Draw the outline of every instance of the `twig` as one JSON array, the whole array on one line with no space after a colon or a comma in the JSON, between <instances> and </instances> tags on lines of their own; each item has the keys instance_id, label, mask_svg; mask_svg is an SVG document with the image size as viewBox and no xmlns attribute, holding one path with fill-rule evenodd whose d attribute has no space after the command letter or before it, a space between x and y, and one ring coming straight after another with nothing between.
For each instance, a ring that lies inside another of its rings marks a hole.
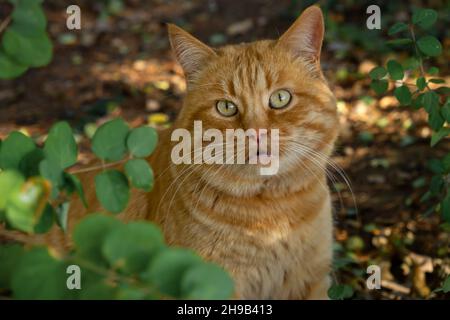
<instances>
[{"instance_id":1,"label":"twig","mask_svg":"<svg viewBox=\"0 0 450 320\"><path fill-rule=\"evenodd\" d=\"M382 280L381 283L382 286L393 291L402 293L407 295L410 294L411 289L400 284L387 280Z\"/></svg>"},{"instance_id":2,"label":"twig","mask_svg":"<svg viewBox=\"0 0 450 320\"><path fill-rule=\"evenodd\" d=\"M420 71L421 75L425 80L426 81L426 77L423 65L423 61L422 56L417 46L415 34L413 25L410 25L410 30L416 53L417 57L418 55ZM431 91L431 89L428 84L428 82L426 82L426 88L430 91Z\"/></svg>"},{"instance_id":3,"label":"twig","mask_svg":"<svg viewBox=\"0 0 450 320\"><path fill-rule=\"evenodd\" d=\"M115 162L109 163L103 163L100 165L95 166L81 169L77 170L72 170L68 172L71 174L76 174L88 172L103 169L113 167L123 163L129 160L128 158Z\"/></svg>"},{"instance_id":4,"label":"twig","mask_svg":"<svg viewBox=\"0 0 450 320\"><path fill-rule=\"evenodd\" d=\"M5 18L0 25L0 33L6 29L6 28L10 22L11 20L11 16L9 16Z\"/></svg>"}]
</instances>

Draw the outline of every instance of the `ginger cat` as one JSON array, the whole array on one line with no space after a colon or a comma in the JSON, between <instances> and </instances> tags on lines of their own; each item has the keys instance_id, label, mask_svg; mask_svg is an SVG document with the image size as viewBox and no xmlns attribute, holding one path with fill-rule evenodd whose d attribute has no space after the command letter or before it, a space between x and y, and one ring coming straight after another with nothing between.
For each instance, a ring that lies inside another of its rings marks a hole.
<instances>
[{"instance_id":1,"label":"ginger cat","mask_svg":"<svg viewBox=\"0 0 450 320\"><path fill-rule=\"evenodd\" d=\"M230 272L235 282L235 297L239 299L326 299L332 258L332 213L330 195L327 185L326 166L338 133L338 120L335 98L321 72L319 59L324 32L323 17L320 8L313 6L308 8L278 40L267 40L212 49L175 25L168 25L171 46L186 75L188 87L183 107L173 127L192 131L194 120L202 120L204 129L215 128L224 131L228 128L280 129L280 164L278 173L266 177L257 172L258 165L172 164L171 157L172 143L169 131L161 132L158 148L149 160L156 176L154 189L149 193L134 191L128 207L119 217L125 220L144 219L153 221L160 225L169 244L192 248L206 259L217 263ZM90 205L89 212L103 211L96 201L94 185L94 173L80 175ZM87 213L79 200L74 200L70 209L69 234L76 222ZM56 227L44 240L58 246L69 242ZM272 103L274 92L279 102L288 96L287 104L279 108ZM218 111L217 101L225 101L225 114Z\"/></svg>"}]
</instances>

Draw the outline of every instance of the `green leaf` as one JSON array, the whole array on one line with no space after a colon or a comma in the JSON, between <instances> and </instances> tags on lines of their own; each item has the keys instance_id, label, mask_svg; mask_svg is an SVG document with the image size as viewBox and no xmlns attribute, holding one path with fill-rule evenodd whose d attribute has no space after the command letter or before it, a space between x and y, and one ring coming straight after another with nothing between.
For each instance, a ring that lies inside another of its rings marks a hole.
<instances>
[{"instance_id":1,"label":"green leaf","mask_svg":"<svg viewBox=\"0 0 450 320\"><path fill-rule=\"evenodd\" d=\"M225 299L229 299L233 293L234 287L231 277L220 267L214 264L208 263L202 263L191 268L183 275L181 283L181 294L184 299L216 299L220 300Z\"/></svg>"},{"instance_id":2,"label":"green leaf","mask_svg":"<svg viewBox=\"0 0 450 320\"><path fill-rule=\"evenodd\" d=\"M444 293L446 293L450 292L450 276L448 276L444 282L443 286L442 287Z\"/></svg>"},{"instance_id":3,"label":"green leaf","mask_svg":"<svg viewBox=\"0 0 450 320\"><path fill-rule=\"evenodd\" d=\"M430 112L429 113L428 122L431 128L435 131L440 131L445 122L445 121L440 112L439 108L432 108Z\"/></svg>"},{"instance_id":4,"label":"green leaf","mask_svg":"<svg viewBox=\"0 0 450 320\"><path fill-rule=\"evenodd\" d=\"M128 136L127 141L127 146L129 151L134 157L138 157L140 158L149 156L152 153L156 146L158 139L157 133L155 129L150 127L143 126L138 128L133 129Z\"/></svg>"},{"instance_id":5,"label":"green leaf","mask_svg":"<svg viewBox=\"0 0 450 320\"><path fill-rule=\"evenodd\" d=\"M380 66L373 68L369 73L370 78L374 80L378 80L384 77L387 73L386 69Z\"/></svg>"},{"instance_id":6,"label":"green leaf","mask_svg":"<svg viewBox=\"0 0 450 320\"><path fill-rule=\"evenodd\" d=\"M144 288L136 286L124 284L122 284L119 289L117 295L117 299L122 300L142 300L146 299L148 295L147 290L148 292L150 288Z\"/></svg>"},{"instance_id":7,"label":"green leaf","mask_svg":"<svg viewBox=\"0 0 450 320\"><path fill-rule=\"evenodd\" d=\"M49 64L52 58L53 52L53 46L46 33L40 33L32 36L28 36L23 34L13 26L6 30L3 36L3 47L6 53L13 59L19 63L26 66L39 67Z\"/></svg>"},{"instance_id":8,"label":"green leaf","mask_svg":"<svg viewBox=\"0 0 450 320\"><path fill-rule=\"evenodd\" d=\"M129 129L126 123L121 119L114 119L104 124L97 129L94 135L92 143L92 149L95 154L100 158L104 160L113 161L117 161L122 159L126 152L126 140L128 133Z\"/></svg>"},{"instance_id":9,"label":"green leaf","mask_svg":"<svg viewBox=\"0 0 450 320\"><path fill-rule=\"evenodd\" d=\"M151 284L156 286L160 292L166 295L177 298L181 298L181 280L187 270L195 265L203 263L202 262L201 258L193 252L185 249L177 248L167 248L169 249L160 251L152 260L146 272L142 275L142 279Z\"/></svg>"},{"instance_id":10,"label":"green leaf","mask_svg":"<svg viewBox=\"0 0 450 320\"><path fill-rule=\"evenodd\" d=\"M403 39L399 39L391 40L386 42L387 45L396 46L403 46L408 45L413 43L413 40L409 38L401 38Z\"/></svg>"},{"instance_id":11,"label":"green leaf","mask_svg":"<svg viewBox=\"0 0 450 320\"><path fill-rule=\"evenodd\" d=\"M442 86L438 88L434 91L437 92L438 94L449 95L450 93L450 87Z\"/></svg>"},{"instance_id":12,"label":"green leaf","mask_svg":"<svg viewBox=\"0 0 450 320\"><path fill-rule=\"evenodd\" d=\"M406 85L401 85L403 86L397 87L394 91L394 95L400 103L402 105L408 105L411 103L412 97L411 93Z\"/></svg>"},{"instance_id":13,"label":"green leaf","mask_svg":"<svg viewBox=\"0 0 450 320\"><path fill-rule=\"evenodd\" d=\"M450 195L449 191L446 195L446 197L442 200L441 205L441 212L443 220L449 223L450 223Z\"/></svg>"},{"instance_id":14,"label":"green leaf","mask_svg":"<svg viewBox=\"0 0 450 320\"><path fill-rule=\"evenodd\" d=\"M337 300L341 300L352 297L353 295L353 290L351 286L347 285L339 285L333 284L328 291L328 295L330 299Z\"/></svg>"},{"instance_id":15,"label":"green leaf","mask_svg":"<svg viewBox=\"0 0 450 320\"><path fill-rule=\"evenodd\" d=\"M98 281L93 283L89 282L82 287L80 294L80 299L85 300L116 300L118 292L117 288L112 286L113 285L105 280L101 280L103 281Z\"/></svg>"},{"instance_id":16,"label":"green leaf","mask_svg":"<svg viewBox=\"0 0 450 320\"><path fill-rule=\"evenodd\" d=\"M433 173L438 174L443 174L445 170L442 163L439 159L433 158L427 162L427 166ZM440 179L442 178L439 176L435 176L437 177Z\"/></svg>"},{"instance_id":17,"label":"green leaf","mask_svg":"<svg viewBox=\"0 0 450 320\"><path fill-rule=\"evenodd\" d=\"M0 174L0 211L6 208L7 201L12 194L18 191L25 181L22 175L15 171L11 170L1 171Z\"/></svg>"},{"instance_id":18,"label":"green leaf","mask_svg":"<svg viewBox=\"0 0 450 320\"><path fill-rule=\"evenodd\" d=\"M26 136L20 132L14 131L4 140L1 146L0 153L0 168L5 169L19 169L19 165L21 160L28 154L34 150L36 146L32 139Z\"/></svg>"},{"instance_id":19,"label":"green leaf","mask_svg":"<svg viewBox=\"0 0 450 320\"><path fill-rule=\"evenodd\" d=\"M0 246L0 288L5 289L10 289L11 285L11 278L16 269L18 263L24 252L23 246L16 244L4 244Z\"/></svg>"},{"instance_id":20,"label":"green leaf","mask_svg":"<svg viewBox=\"0 0 450 320\"><path fill-rule=\"evenodd\" d=\"M35 225L40 219L47 203L49 197L50 189L48 182L40 177L30 179L23 184L21 188L10 195L6 205L6 217L10 225L17 229L25 232L32 233L34 230Z\"/></svg>"},{"instance_id":21,"label":"green leaf","mask_svg":"<svg viewBox=\"0 0 450 320\"><path fill-rule=\"evenodd\" d=\"M389 36L393 35L402 31L408 30L408 25L402 22L397 22L389 28L388 33Z\"/></svg>"},{"instance_id":22,"label":"green leaf","mask_svg":"<svg viewBox=\"0 0 450 320\"><path fill-rule=\"evenodd\" d=\"M29 0L18 0L12 13L12 19L14 23L14 27L21 31L23 33L28 35L32 35L38 32L41 33L45 31L47 23L47 20L41 6L38 2L34 2Z\"/></svg>"},{"instance_id":23,"label":"green leaf","mask_svg":"<svg viewBox=\"0 0 450 320\"><path fill-rule=\"evenodd\" d=\"M111 230L113 230L121 225L120 221L114 218L100 214L91 214L84 218L75 226L73 234L73 240L77 251L77 255L97 264L106 265L106 261L101 252L101 248L105 238Z\"/></svg>"},{"instance_id":24,"label":"green leaf","mask_svg":"<svg viewBox=\"0 0 450 320\"><path fill-rule=\"evenodd\" d=\"M111 266L129 274L142 272L147 266L153 256L164 247L164 243L163 236L158 227L150 223L144 222L131 222L123 225L113 230L106 236L102 249L103 256L107 259Z\"/></svg>"},{"instance_id":25,"label":"green leaf","mask_svg":"<svg viewBox=\"0 0 450 320\"><path fill-rule=\"evenodd\" d=\"M54 221L55 213L53 208L51 205L47 204L42 214L40 219L34 227L34 233L39 234L45 233L49 231L53 225Z\"/></svg>"},{"instance_id":26,"label":"green leaf","mask_svg":"<svg viewBox=\"0 0 450 320\"><path fill-rule=\"evenodd\" d=\"M384 93L388 88L388 81L386 80L373 80L371 83L370 87L374 90L376 94L380 95Z\"/></svg>"},{"instance_id":27,"label":"green leaf","mask_svg":"<svg viewBox=\"0 0 450 320\"><path fill-rule=\"evenodd\" d=\"M446 102L442 107L441 109L441 113L445 120L449 123L450 123L450 98L448 98Z\"/></svg>"},{"instance_id":28,"label":"green leaf","mask_svg":"<svg viewBox=\"0 0 450 320\"><path fill-rule=\"evenodd\" d=\"M422 102L425 109L428 113L431 113L431 110L440 108L439 107L439 98L438 94L432 91L429 91L424 94L423 95L421 101Z\"/></svg>"},{"instance_id":29,"label":"green leaf","mask_svg":"<svg viewBox=\"0 0 450 320\"><path fill-rule=\"evenodd\" d=\"M446 127L442 127L439 131L433 133L431 139L431 144L430 142L431 147L433 147L442 139L450 134L450 128Z\"/></svg>"},{"instance_id":30,"label":"green leaf","mask_svg":"<svg viewBox=\"0 0 450 320\"><path fill-rule=\"evenodd\" d=\"M137 188L145 191L149 191L152 189L154 180L153 176L153 172L146 160L142 159L133 159L128 161L125 165L125 172L132 185Z\"/></svg>"},{"instance_id":31,"label":"green leaf","mask_svg":"<svg viewBox=\"0 0 450 320\"><path fill-rule=\"evenodd\" d=\"M41 148L37 148L32 151L24 156L22 159L19 164L19 168L22 173L27 177L31 177L40 175L39 169L39 165L42 160L44 160L45 156L44 152Z\"/></svg>"},{"instance_id":32,"label":"green leaf","mask_svg":"<svg viewBox=\"0 0 450 320\"><path fill-rule=\"evenodd\" d=\"M445 83L445 81L446 80L437 78L433 78L429 80L429 82L438 84Z\"/></svg>"},{"instance_id":33,"label":"green leaf","mask_svg":"<svg viewBox=\"0 0 450 320\"><path fill-rule=\"evenodd\" d=\"M436 11L431 9L418 9L413 15L412 20L413 24L417 25L424 29L428 29L429 28L436 22L438 16Z\"/></svg>"},{"instance_id":34,"label":"green leaf","mask_svg":"<svg viewBox=\"0 0 450 320\"><path fill-rule=\"evenodd\" d=\"M27 71L28 67L20 64L16 62L13 60L3 52L0 47L0 79L10 79L15 78L21 75Z\"/></svg>"},{"instance_id":35,"label":"green leaf","mask_svg":"<svg viewBox=\"0 0 450 320\"><path fill-rule=\"evenodd\" d=\"M46 300L49 299L67 299L73 297L73 291L67 289L66 282L67 278L66 269L63 263L50 256L46 248L34 248L22 256L12 276L11 285L14 299Z\"/></svg>"},{"instance_id":36,"label":"green leaf","mask_svg":"<svg viewBox=\"0 0 450 320\"><path fill-rule=\"evenodd\" d=\"M441 162L445 172L448 173L450 170L450 152L448 153L444 157Z\"/></svg>"},{"instance_id":37,"label":"green leaf","mask_svg":"<svg viewBox=\"0 0 450 320\"><path fill-rule=\"evenodd\" d=\"M59 193L59 189L63 186L64 182L63 175L63 170L56 164L52 158L42 160L39 164L39 171L42 177L43 177L50 181L52 185L51 198L56 199Z\"/></svg>"},{"instance_id":38,"label":"green leaf","mask_svg":"<svg viewBox=\"0 0 450 320\"><path fill-rule=\"evenodd\" d=\"M419 90L424 90L426 86L426 81L424 77L419 77L416 81L416 86L417 86Z\"/></svg>"},{"instance_id":39,"label":"green leaf","mask_svg":"<svg viewBox=\"0 0 450 320\"><path fill-rule=\"evenodd\" d=\"M78 150L76 142L74 138L72 129L67 122L59 122L52 126L45 142L44 149L45 154L47 158L52 158L59 167L63 169L67 168L75 164L77 160L77 154Z\"/></svg>"},{"instance_id":40,"label":"green leaf","mask_svg":"<svg viewBox=\"0 0 450 320\"><path fill-rule=\"evenodd\" d=\"M88 204L84 193L83 187L79 178L75 175L64 172L63 174L66 182L65 183L65 187L68 188L68 191L70 194L76 191L81 200L85 208L88 208Z\"/></svg>"},{"instance_id":41,"label":"green leaf","mask_svg":"<svg viewBox=\"0 0 450 320\"><path fill-rule=\"evenodd\" d=\"M431 67L428 71L429 74L431 75L435 75L439 73L439 69L436 67Z\"/></svg>"},{"instance_id":42,"label":"green leaf","mask_svg":"<svg viewBox=\"0 0 450 320\"><path fill-rule=\"evenodd\" d=\"M67 231L68 214L69 212L70 205L70 201L66 201L66 202L60 204L55 208L56 216L56 220L61 229L65 232Z\"/></svg>"},{"instance_id":43,"label":"green leaf","mask_svg":"<svg viewBox=\"0 0 450 320\"><path fill-rule=\"evenodd\" d=\"M95 178L95 185L97 198L105 209L113 213L118 213L124 210L128 203L130 196L130 192L127 178L124 174L116 170L108 170L98 174Z\"/></svg>"},{"instance_id":44,"label":"green leaf","mask_svg":"<svg viewBox=\"0 0 450 320\"><path fill-rule=\"evenodd\" d=\"M389 73L392 80L402 80L404 76L404 71L402 66L401 65L401 64L394 60L389 60L387 63L387 69Z\"/></svg>"},{"instance_id":45,"label":"green leaf","mask_svg":"<svg viewBox=\"0 0 450 320\"><path fill-rule=\"evenodd\" d=\"M442 46L441 44L435 37L431 36L425 36L418 39L417 44L417 45L421 52L428 56L433 57L439 56L442 52Z\"/></svg>"}]
</instances>

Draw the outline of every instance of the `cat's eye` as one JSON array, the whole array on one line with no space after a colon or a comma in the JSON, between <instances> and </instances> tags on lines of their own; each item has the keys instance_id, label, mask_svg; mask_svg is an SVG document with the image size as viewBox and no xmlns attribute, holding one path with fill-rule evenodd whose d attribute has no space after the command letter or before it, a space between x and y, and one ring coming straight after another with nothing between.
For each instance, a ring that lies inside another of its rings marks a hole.
<instances>
[{"instance_id":1,"label":"cat's eye","mask_svg":"<svg viewBox=\"0 0 450 320\"><path fill-rule=\"evenodd\" d=\"M236 105L234 103L227 100L220 100L216 102L216 108L220 115L227 117L230 117L236 114L237 114L238 110Z\"/></svg>"},{"instance_id":2,"label":"cat's eye","mask_svg":"<svg viewBox=\"0 0 450 320\"><path fill-rule=\"evenodd\" d=\"M279 89L281 90L278 90L273 93L272 94L269 99L269 104L271 108L278 109L286 107L290 102L292 98L290 92L284 89Z\"/></svg>"}]
</instances>

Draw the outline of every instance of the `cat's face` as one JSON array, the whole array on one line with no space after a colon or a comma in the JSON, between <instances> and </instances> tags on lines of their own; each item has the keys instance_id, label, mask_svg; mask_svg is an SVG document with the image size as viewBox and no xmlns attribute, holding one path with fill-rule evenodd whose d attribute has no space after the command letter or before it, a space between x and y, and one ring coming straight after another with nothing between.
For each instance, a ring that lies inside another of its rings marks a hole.
<instances>
[{"instance_id":1,"label":"cat's face","mask_svg":"<svg viewBox=\"0 0 450 320\"><path fill-rule=\"evenodd\" d=\"M268 133L269 155L271 140L271 130L277 129L279 133L279 174L296 169L304 163L305 158L314 159L313 165L323 165L331 150L338 131L338 121L334 97L327 85L320 70L319 57L323 34L323 22L320 9L311 6L278 41L259 41L247 44L228 46L214 50L203 44L177 27L170 26L171 42L177 57L184 69L188 80L188 88L183 109L177 121L178 126L192 130L193 121L202 121L203 130L214 128L223 132L227 129L266 129ZM228 168L220 168L246 176L257 175L258 165L228 165Z\"/></svg>"}]
</instances>

